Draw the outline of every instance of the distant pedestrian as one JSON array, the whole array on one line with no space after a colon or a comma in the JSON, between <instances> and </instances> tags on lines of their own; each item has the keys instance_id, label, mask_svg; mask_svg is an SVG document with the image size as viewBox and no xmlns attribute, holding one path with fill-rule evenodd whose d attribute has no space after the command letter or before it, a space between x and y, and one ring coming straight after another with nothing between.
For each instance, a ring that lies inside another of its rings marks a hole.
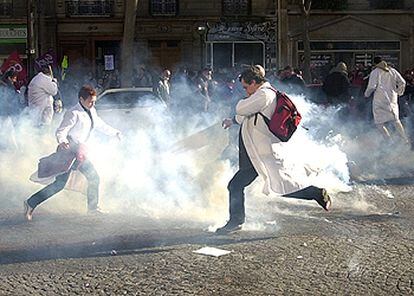
<instances>
[{"instance_id":1,"label":"distant pedestrian","mask_svg":"<svg viewBox=\"0 0 414 296\"><path fill-rule=\"evenodd\" d=\"M379 57L375 57L374 60L375 68L370 74L367 88L365 92L365 97L370 97L372 93L374 93L372 110L375 124L381 133L382 133L386 139L391 137L390 132L386 126L387 122L393 124L398 132L405 142L409 142L404 129L399 118L398 96L402 96L404 94L406 83L404 79L398 71L391 67Z\"/></svg>"},{"instance_id":2,"label":"distant pedestrian","mask_svg":"<svg viewBox=\"0 0 414 296\"><path fill-rule=\"evenodd\" d=\"M349 102L350 98L349 87L350 89L350 82L348 78L348 73L346 64L343 62L339 62L337 66L332 69L326 78L323 84L322 88L326 95L329 104L345 104Z\"/></svg>"},{"instance_id":3,"label":"distant pedestrian","mask_svg":"<svg viewBox=\"0 0 414 296\"><path fill-rule=\"evenodd\" d=\"M57 80L52 77L52 73L50 67L44 67L31 81L28 86L28 104L29 112L33 121L35 126L40 127L45 126L49 126L52 121L54 113L54 105L53 107L54 100L53 96L54 96L58 93L58 89Z\"/></svg>"},{"instance_id":4,"label":"distant pedestrian","mask_svg":"<svg viewBox=\"0 0 414 296\"><path fill-rule=\"evenodd\" d=\"M171 103L171 96L170 92L171 86L170 81L171 75L171 71L167 69L165 69L161 74L158 82L156 86L155 92L158 96L160 98L168 105L172 104Z\"/></svg>"},{"instance_id":5,"label":"distant pedestrian","mask_svg":"<svg viewBox=\"0 0 414 296\"><path fill-rule=\"evenodd\" d=\"M19 114L21 110L20 95L16 89L14 85L17 81L18 76L17 72L13 71L14 70L10 70L5 73L0 81L0 116L14 116Z\"/></svg>"},{"instance_id":6,"label":"distant pedestrian","mask_svg":"<svg viewBox=\"0 0 414 296\"><path fill-rule=\"evenodd\" d=\"M306 84L302 76L295 72L293 68L290 66L286 66L284 69L283 74L281 80L282 84L285 86L284 88L288 93L301 94L305 92Z\"/></svg>"},{"instance_id":7,"label":"distant pedestrian","mask_svg":"<svg viewBox=\"0 0 414 296\"><path fill-rule=\"evenodd\" d=\"M20 98L20 94L16 90L14 85L17 81L17 72L10 70L5 73L0 81L0 150L7 149L18 149L17 141L15 135L15 130L14 126L21 111Z\"/></svg>"},{"instance_id":8,"label":"distant pedestrian","mask_svg":"<svg viewBox=\"0 0 414 296\"><path fill-rule=\"evenodd\" d=\"M213 87L212 70L209 68L204 68L199 74L197 78L196 79L196 85L199 96L201 100L202 108L203 111L209 111L212 101L213 90L214 86Z\"/></svg>"}]
</instances>

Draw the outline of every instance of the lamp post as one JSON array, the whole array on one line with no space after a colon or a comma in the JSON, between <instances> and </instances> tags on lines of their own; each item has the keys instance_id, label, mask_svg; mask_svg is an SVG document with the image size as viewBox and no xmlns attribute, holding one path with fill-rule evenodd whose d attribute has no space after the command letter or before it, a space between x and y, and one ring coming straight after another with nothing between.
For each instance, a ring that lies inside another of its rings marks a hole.
<instances>
[{"instance_id":1,"label":"lamp post","mask_svg":"<svg viewBox=\"0 0 414 296\"><path fill-rule=\"evenodd\" d=\"M203 68L204 64L204 48L203 50L204 44L204 38L206 30L206 27L201 25L202 26L198 26L197 31L200 37L200 68Z\"/></svg>"},{"instance_id":2,"label":"lamp post","mask_svg":"<svg viewBox=\"0 0 414 296\"><path fill-rule=\"evenodd\" d=\"M33 72L33 67L34 55L36 54L35 43L35 36L34 23L35 19L34 15L35 11L35 6L36 2L32 0L28 0L27 3L27 54L28 78L30 79L34 73Z\"/></svg>"}]
</instances>

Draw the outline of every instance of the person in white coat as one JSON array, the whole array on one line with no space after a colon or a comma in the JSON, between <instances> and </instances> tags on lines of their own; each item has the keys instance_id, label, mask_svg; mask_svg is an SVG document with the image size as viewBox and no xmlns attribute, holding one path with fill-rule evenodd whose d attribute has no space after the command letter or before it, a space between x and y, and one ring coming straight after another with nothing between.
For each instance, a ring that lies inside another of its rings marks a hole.
<instances>
[{"instance_id":1,"label":"person in white coat","mask_svg":"<svg viewBox=\"0 0 414 296\"><path fill-rule=\"evenodd\" d=\"M98 207L99 193L99 176L91 162L89 161L83 148L87 142L91 133L96 129L108 135L120 138L120 132L105 123L98 115L94 106L97 98L95 89L89 85L84 85L79 92L79 103L67 111L56 133L58 145L58 151L71 149L76 155L76 159L70 168L56 177L55 181L38 192L32 195L29 199L24 202L25 210L25 216L28 221L32 220L33 210L40 204L64 188L68 180L72 170L79 170L86 178L88 182L87 194L88 204L88 213L101 213Z\"/></svg>"},{"instance_id":2,"label":"person in white coat","mask_svg":"<svg viewBox=\"0 0 414 296\"><path fill-rule=\"evenodd\" d=\"M28 86L28 105L29 113L36 127L49 126L52 121L54 113L53 105L54 101L53 97L58 93L58 89L57 80L52 77L51 71L49 67L44 67L31 81Z\"/></svg>"},{"instance_id":3,"label":"person in white coat","mask_svg":"<svg viewBox=\"0 0 414 296\"><path fill-rule=\"evenodd\" d=\"M331 204L331 200L325 189L312 186L300 190L299 185L282 173L283 165L281 160L276 158L272 149L272 144L281 141L271 133L263 118L257 115L259 112L270 119L276 107L276 93L272 89L270 84L265 81L264 72L262 68L256 66L252 66L243 72L240 76L240 81L248 96L248 97L239 101L236 107L236 116L232 119L228 118L224 119L222 124L225 129L229 128L232 124L237 123L241 125L239 137L239 169L231 180L228 185L229 195L229 211L230 217L226 225L216 230L217 234L224 234L241 229L242 224L245 222L244 193L244 189L249 185L259 176L266 182L263 191L266 195L276 194L276 195L308 200L315 200L327 211Z\"/></svg>"},{"instance_id":4,"label":"person in white coat","mask_svg":"<svg viewBox=\"0 0 414 296\"><path fill-rule=\"evenodd\" d=\"M387 65L388 64L379 57L374 57L375 68L370 74L367 88L365 92L365 97L370 97L374 92L372 108L375 123L380 132L384 135L385 138L390 138L390 133L386 126L387 123L392 123L406 143L409 142L402 124L399 118L398 97L404 94L406 82L399 72L393 68Z\"/></svg>"}]
</instances>

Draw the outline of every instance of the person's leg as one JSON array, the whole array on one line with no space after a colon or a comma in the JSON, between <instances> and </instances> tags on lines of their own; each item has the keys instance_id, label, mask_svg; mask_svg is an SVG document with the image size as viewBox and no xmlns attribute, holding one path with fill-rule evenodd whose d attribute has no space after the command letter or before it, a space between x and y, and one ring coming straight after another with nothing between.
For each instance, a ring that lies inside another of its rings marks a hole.
<instances>
[{"instance_id":1,"label":"person's leg","mask_svg":"<svg viewBox=\"0 0 414 296\"><path fill-rule=\"evenodd\" d=\"M229 195L229 208L230 220L234 220L244 224L245 216L245 209L244 202L245 200L244 189L254 181L258 175L254 168L252 166L251 168L238 171L231 180L228 185Z\"/></svg>"},{"instance_id":2,"label":"person's leg","mask_svg":"<svg viewBox=\"0 0 414 296\"><path fill-rule=\"evenodd\" d=\"M88 181L87 193L88 205L88 211L92 211L97 210L98 206L99 196L99 187L100 179L98 174L92 163L90 161L86 160L81 165L78 169L87 179Z\"/></svg>"},{"instance_id":3,"label":"person's leg","mask_svg":"<svg viewBox=\"0 0 414 296\"><path fill-rule=\"evenodd\" d=\"M309 186L300 190L282 195L284 197L289 198L293 198L303 200L313 200L317 201L319 205L325 209L327 211L328 211L332 203L331 199L326 190L327 189L317 187L315 186Z\"/></svg>"},{"instance_id":4,"label":"person's leg","mask_svg":"<svg viewBox=\"0 0 414 296\"><path fill-rule=\"evenodd\" d=\"M244 204L245 198L244 193L244 189L254 181L258 175L254 168L250 167L251 168L239 170L234 176L228 185L229 195L229 211L230 217L227 223L222 227L217 229L215 233L221 234L225 234L237 230L241 229L241 225L245 222L245 208Z\"/></svg>"},{"instance_id":5,"label":"person's leg","mask_svg":"<svg viewBox=\"0 0 414 296\"><path fill-rule=\"evenodd\" d=\"M24 202L25 208L25 216L27 220L32 220L32 215L35 208L41 203L60 191L64 188L70 175L70 171L56 177L56 180L51 184L34 194L27 200Z\"/></svg>"},{"instance_id":6,"label":"person's leg","mask_svg":"<svg viewBox=\"0 0 414 296\"><path fill-rule=\"evenodd\" d=\"M70 172L68 172L61 175L57 176L55 181L41 190L31 196L27 201L28 205L32 208L34 209L35 207L63 189L65 186L69 177Z\"/></svg>"},{"instance_id":7,"label":"person's leg","mask_svg":"<svg viewBox=\"0 0 414 296\"><path fill-rule=\"evenodd\" d=\"M385 139L389 139L391 138L390 134L388 130L384 124L376 124L377 129L378 129Z\"/></svg>"},{"instance_id":8,"label":"person's leg","mask_svg":"<svg viewBox=\"0 0 414 296\"><path fill-rule=\"evenodd\" d=\"M410 143L404 128L400 120L394 122L395 127L399 134L408 145Z\"/></svg>"}]
</instances>

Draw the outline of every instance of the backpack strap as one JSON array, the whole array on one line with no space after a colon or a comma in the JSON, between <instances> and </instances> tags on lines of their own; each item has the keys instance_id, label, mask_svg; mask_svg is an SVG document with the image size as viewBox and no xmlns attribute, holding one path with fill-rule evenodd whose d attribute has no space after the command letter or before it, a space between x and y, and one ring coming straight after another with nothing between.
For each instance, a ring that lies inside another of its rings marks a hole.
<instances>
[{"instance_id":1,"label":"backpack strap","mask_svg":"<svg viewBox=\"0 0 414 296\"><path fill-rule=\"evenodd\" d=\"M255 125L257 124L257 118L258 116L256 115L260 114L263 118L266 124L268 125L270 121L271 120L267 118L263 113L259 112L255 114L254 126ZM268 87L265 88L268 89L269 89L275 92L276 96L276 100L278 100L278 99L281 94L281 93L272 86Z\"/></svg>"}]
</instances>

